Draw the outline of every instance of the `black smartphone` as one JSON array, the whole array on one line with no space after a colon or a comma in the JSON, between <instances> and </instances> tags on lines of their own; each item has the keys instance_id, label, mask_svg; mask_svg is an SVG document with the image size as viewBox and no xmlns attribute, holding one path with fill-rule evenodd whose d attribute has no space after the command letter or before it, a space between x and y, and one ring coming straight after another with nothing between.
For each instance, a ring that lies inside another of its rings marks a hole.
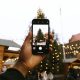
<instances>
[{"instance_id":1,"label":"black smartphone","mask_svg":"<svg viewBox=\"0 0 80 80\"><path fill-rule=\"evenodd\" d=\"M50 31L49 20L47 19L33 19L32 22L32 53L36 55L39 54L48 54L49 52L49 35Z\"/></svg>"}]
</instances>

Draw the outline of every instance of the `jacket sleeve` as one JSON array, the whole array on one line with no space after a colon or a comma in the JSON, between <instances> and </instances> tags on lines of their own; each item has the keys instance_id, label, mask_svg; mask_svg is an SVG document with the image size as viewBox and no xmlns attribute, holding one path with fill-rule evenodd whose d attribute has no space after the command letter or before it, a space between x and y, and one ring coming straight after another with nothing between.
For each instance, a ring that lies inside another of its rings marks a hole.
<instances>
[{"instance_id":1,"label":"jacket sleeve","mask_svg":"<svg viewBox=\"0 0 80 80\"><path fill-rule=\"evenodd\" d=\"M25 80L24 76L17 70L13 68L8 69L5 73L4 73L0 75L0 80Z\"/></svg>"},{"instance_id":2,"label":"jacket sleeve","mask_svg":"<svg viewBox=\"0 0 80 80\"><path fill-rule=\"evenodd\" d=\"M3 74L0 74L0 80L8 80L5 75L4 77Z\"/></svg>"}]
</instances>

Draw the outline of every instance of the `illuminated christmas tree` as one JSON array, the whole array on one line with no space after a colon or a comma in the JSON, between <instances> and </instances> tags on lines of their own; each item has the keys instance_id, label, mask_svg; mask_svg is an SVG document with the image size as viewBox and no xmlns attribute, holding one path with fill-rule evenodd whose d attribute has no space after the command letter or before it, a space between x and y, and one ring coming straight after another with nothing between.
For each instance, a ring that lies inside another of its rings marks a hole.
<instances>
[{"instance_id":1,"label":"illuminated christmas tree","mask_svg":"<svg viewBox=\"0 0 80 80\"><path fill-rule=\"evenodd\" d=\"M45 17L45 16L41 9L40 8L37 12L37 19L44 19Z\"/></svg>"},{"instance_id":2,"label":"illuminated christmas tree","mask_svg":"<svg viewBox=\"0 0 80 80\"><path fill-rule=\"evenodd\" d=\"M40 40L44 40L44 35L41 29L39 29L36 37L37 42L40 42Z\"/></svg>"},{"instance_id":3,"label":"illuminated christmas tree","mask_svg":"<svg viewBox=\"0 0 80 80\"><path fill-rule=\"evenodd\" d=\"M41 62L36 68L37 69L34 69L35 72L40 72L44 71L51 72L55 75L56 74L61 74L62 73L64 68L63 64L62 60L63 62L63 51L62 46L60 43L59 45L57 39L59 38L55 38L54 40L53 47L52 46L53 50L50 55L49 53L46 58L42 61ZM37 19L45 19L45 16L41 9L39 9L37 13ZM43 34L40 29L38 32L39 37L38 35L37 40L38 40L42 37L43 39ZM54 31L53 32L53 36L54 34L55 35ZM54 38L55 36L52 37ZM35 71L35 70L36 70L37 71ZM31 73L31 72L30 71L30 73Z\"/></svg>"}]
</instances>

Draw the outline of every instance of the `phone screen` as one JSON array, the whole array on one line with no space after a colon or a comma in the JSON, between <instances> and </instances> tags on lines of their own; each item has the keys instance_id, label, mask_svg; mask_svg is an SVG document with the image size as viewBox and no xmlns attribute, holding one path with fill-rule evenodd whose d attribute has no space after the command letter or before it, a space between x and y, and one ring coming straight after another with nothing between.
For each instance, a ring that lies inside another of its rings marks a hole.
<instances>
[{"instance_id":1,"label":"phone screen","mask_svg":"<svg viewBox=\"0 0 80 80\"><path fill-rule=\"evenodd\" d=\"M46 53L46 52L48 48L48 40L49 36L48 35L49 31L48 33L49 29L49 25L47 24L33 24L33 39L32 44L33 48L32 46L33 50L34 55L35 54L38 53L43 54L41 53Z\"/></svg>"},{"instance_id":2,"label":"phone screen","mask_svg":"<svg viewBox=\"0 0 80 80\"><path fill-rule=\"evenodd\" d=\"M34 37L33 42L34 42L33 45L36 45L34 44L39 45L46 45L46 36L47 38L46 34L48 33L48 25L32 25L34 26L33 31L33 39Z\"/></svg>"}]
</instances>

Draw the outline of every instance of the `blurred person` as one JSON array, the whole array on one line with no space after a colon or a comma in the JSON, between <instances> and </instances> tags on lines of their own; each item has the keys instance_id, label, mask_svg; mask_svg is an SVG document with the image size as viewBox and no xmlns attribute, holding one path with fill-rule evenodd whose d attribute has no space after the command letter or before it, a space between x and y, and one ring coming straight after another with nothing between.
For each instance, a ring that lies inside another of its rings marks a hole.
<instances>
[{"instance_id":1,"label":"blurred person","mask_svg":"<svg viewBox=\"0 0 80 80\"><path fill-rule=\"evenodd\" d=\"M48 74L48 80L53 80L54 77L52 73L50 71Z\"/></svg>"},{"instance_id":2,"label":"blurred person","mask_svg":"<svg viewBox=\"0 0 80 80\"><path fill-rule=\"evenodd\" d=\"M7 69L7 67L5 66L2 67L2 72L5 72Z\"/></svg>"},{"instance_id":3,"label":"blurred person","mask_svg":"<svg viewBox=\"0 0 80 80\"><path fill-rule=\"evenodd\" d=\"M71 80L77 80L77 73L75 69L74 69L72 65L71 65L68 72L67 79L68 80L68 79Z\"/></svg>"},{"instance_id":4,"label":"blurred person","mask_svg":"<svg viewBox=\"0 0 80 80\"><path fill-rule=\"evenodd\" d=\"M42 80L48 80L47 72L45 70L42 74Z\"/></svg>"},{"instance_id":5,"label":"blurred person","mask_svg":"<svg viewBox=\"0 0 80 80\"><path fill-rule=\"evenodd\" d=\"M38 80L42 80L42 76L40 72L38 72Z\"/></svg>"},{"instance_id":6,"label":"blurred person","mask_svg":"<svg viewBox=\"0 0 80 80\"><path fill-rule=\"evenodd\" d=\"M0 75L0 80L26 80L26 75L28 75L29 70L30 70L37 66L46 56L47 55L33 55L32 52L31 42L32 36L32 32L30 31L28 35L24 41L20 51L19 58L15 65L11 68L6 70L6 72L4 72L4 73ZM53 41L53 36L51 32L50 34L50 42L52 45ZM50 52L52 50L51 46L50 48Z\"/></svg>"}]
</instances>

